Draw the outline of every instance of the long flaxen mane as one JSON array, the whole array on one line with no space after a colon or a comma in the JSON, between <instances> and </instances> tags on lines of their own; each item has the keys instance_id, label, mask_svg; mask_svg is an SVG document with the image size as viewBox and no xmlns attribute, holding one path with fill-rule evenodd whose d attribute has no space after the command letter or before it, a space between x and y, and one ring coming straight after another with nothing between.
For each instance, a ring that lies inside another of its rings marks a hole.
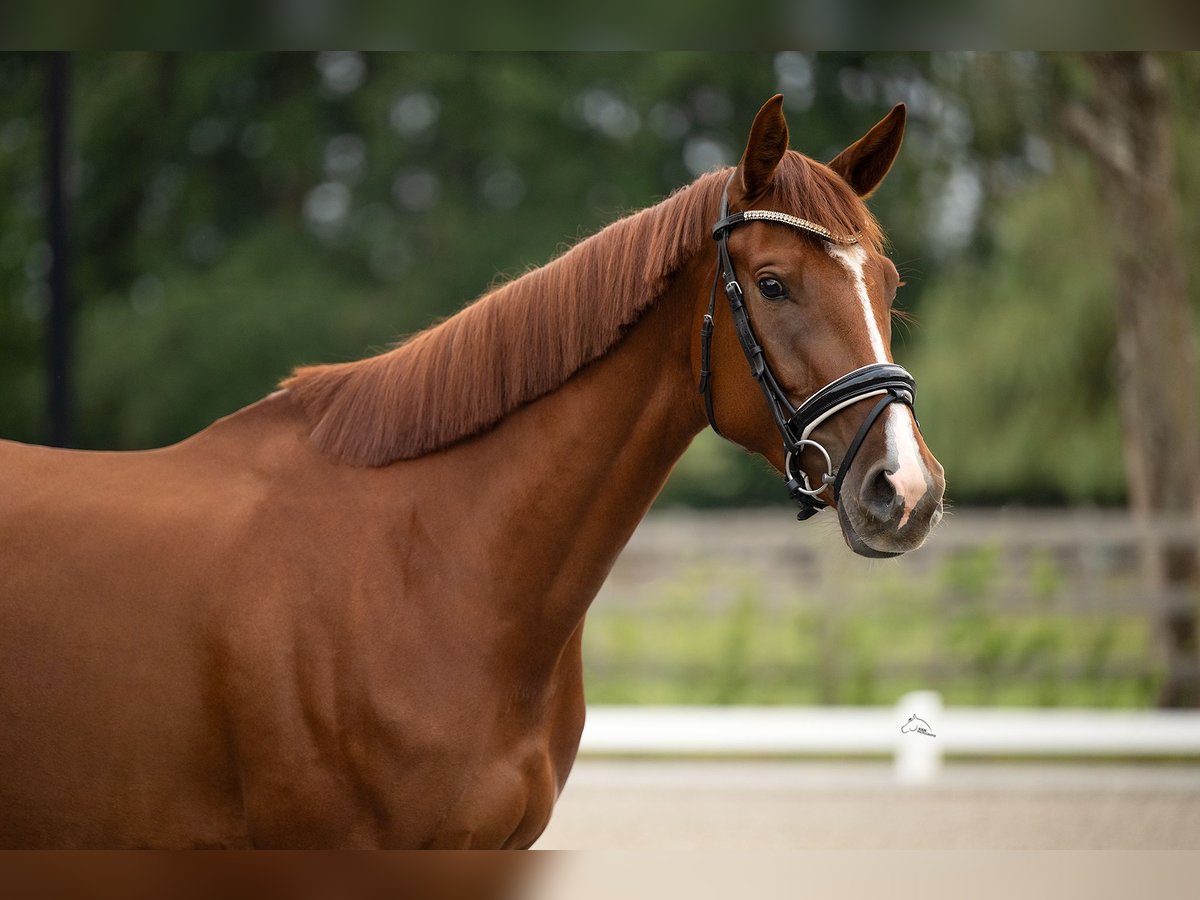
<instances>
[{"instance_id":1,"label":"long flaxen mane","mask_svg":"<svg viewBox=\"0 0 1200 900\"><path fill-rule=\"evenodd\" d=\"M311 423L311 438L321 451L348 464L375 466L418 457L485 431L514 410L556 389L584 366L607 353L644 312L664 294L673 275L688 261L711 246L710 232L730 170L707 173L654 206L614 222L544 266L493 289L449 319L382 354L359 361L299 368L280 385L300 401ZM858 234L863 242L878 248L882 239L877 223L854 192L831 170L790 150L776 169L771 200L773 207L822 224L836 234Z\"/></svg>"}]
</instances>

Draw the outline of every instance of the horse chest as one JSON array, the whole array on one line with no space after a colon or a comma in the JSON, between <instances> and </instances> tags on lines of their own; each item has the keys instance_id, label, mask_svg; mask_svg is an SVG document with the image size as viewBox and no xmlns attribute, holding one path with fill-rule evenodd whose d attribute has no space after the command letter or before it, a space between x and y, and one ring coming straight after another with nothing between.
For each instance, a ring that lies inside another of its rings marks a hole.
<instances>
[{"instance_id":1,"label":"horse chest","mask_svg":"<svg viewBox=\"0 0 1200 900\"><path fill-rule=\"evenodd\" d=\"M427 706L410 720L425 752L421 769L445 777L444 808L433 831L417 841L422 845L440 847L524 847L532 844L545 827L574 762L585 717L580 626L570 637L551 665L545 667L495 666L484 664L469 671L462 667L455 669L462 692L453 699L444 693L439 702ZM497 651L496 658L512 660L521 657L507 648ZM429 785L428 779L417 777L413 783Z\"/></svg>"},{"instance_id":2,"label":"horse chest","mask_svg":"<svg viewBox=\"0 0 1200 900\"><path fill-rule=\"evenodd\" d=\"M517 848L530 846L549 821L558 793L559 770L549 756L531 744L524 747L514 747L502 754L493 754L473 771L462 794L454 799L445 816L422 844L427 847L446 848Z\"/></svg>"},{"instance_id":3,"label":"horse chest","mask_svg":"<svg viewBox=\"0 0 1200 900\"><path fill-rule=\"evenodd\" d=\"M549 821L555 803L574 762L584 718L584 705L581 686L576 678L567 691L560 686L534 710L512 707L491 717L483 716L469 742L471 760L461 770L468 774L460 783L461 789L426 845L441 847L527 847L535 841Z\"/></svg>"},{"instance_id":4,"label":"horse chest","mask_svg":"<svg viewBox=\"0 0 1200 900\"><path fill-rule=\"evenodd\" d=\"M261 846L339 846L468 848L526 847L535 841L546 825L574 759L585 715L578 646L561 655L552 671L514 680L512 671L502 675L480 666L433 664L420 671L398 666L388 678L375 671L341 690L315 666L291 696L304 699L304 709L287 701L260 691L262 716L254 716L242 759L252 842ZM282 715L277 728L263 731L265 717Z\"/></svg>"}]
</instances>

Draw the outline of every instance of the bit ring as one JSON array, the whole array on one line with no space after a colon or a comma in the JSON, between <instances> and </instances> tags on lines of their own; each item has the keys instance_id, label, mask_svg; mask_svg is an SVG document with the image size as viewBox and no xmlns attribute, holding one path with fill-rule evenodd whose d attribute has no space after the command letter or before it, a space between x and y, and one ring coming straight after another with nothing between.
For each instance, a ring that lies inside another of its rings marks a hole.
<instances>
[{"instance_id":1,"label":"bit ring","mask_svg":"<svg viewBox=\"0 0 1200 900\"><path fill-rule=\"evenodd\" d=\"M822 492L836 480L830 456L824 447L816 441L809 439L802 439L795 444L795 450L788 450L785 457L785 474L789 481L795 481L796 477L792 471L792 464L793 456L801 452L805 446L811 446L817 449L823 458L826 472L822 477L822 484L817 488L811 488L807 474L802 469L798 476L806 487L796 487L796 491L805 495L814 497Z\"/></svg>"}]
</instances>

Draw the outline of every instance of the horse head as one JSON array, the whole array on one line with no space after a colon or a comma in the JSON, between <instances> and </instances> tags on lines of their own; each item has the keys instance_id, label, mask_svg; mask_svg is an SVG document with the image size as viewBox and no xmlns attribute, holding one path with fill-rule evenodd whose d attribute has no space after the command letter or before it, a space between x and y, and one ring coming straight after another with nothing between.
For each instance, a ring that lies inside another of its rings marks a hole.
<instances>
[{"instance_id":1,"label":"horse head","mask_svg":"<svg viewBox=\"0 0 1200 900\"><path fill-rule=\"evenodd\" d=\"M787 437L786 418L822 389L846 384L851 373L909 375L891 362L891 308L901 277L884 253L881 233L863 201L879 186L896 157L904 133L905 109L900 104L866 134L824 166L789 149L781 95L767 101L755 118L742 159L727 182L722 221L738 225L716 233L725 237L718 259L717 283L736 272L739 292L730 307L743 302L749 326L738 325L736 312L719 305L712 326L711 361L696 363L701 372L711 370L709 418L723 435L765 458L805 493L835 508L845 540L856 553L869 557L891 557L920 546L942 516L943 470L925 444L911 408L912 392L902 384L875 391L878 379L840 403L832 399L801 441ZM755 338L765 362L754 377ZM713 309L707 290L702 300Z\"/></svg>"}]
</instances>

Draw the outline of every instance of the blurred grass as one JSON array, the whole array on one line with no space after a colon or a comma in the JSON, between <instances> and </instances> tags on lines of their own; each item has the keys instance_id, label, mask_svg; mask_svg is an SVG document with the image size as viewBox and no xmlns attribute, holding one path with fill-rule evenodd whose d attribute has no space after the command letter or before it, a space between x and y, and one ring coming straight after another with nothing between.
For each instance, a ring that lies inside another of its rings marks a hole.
<instances>
[{"instance_id":1,"label":"blurred grass","mask_svg":"<svg viewBox=\"0 0 1200 900\"><path fill-rule=\"evenodd\" d=\"M1016 591L996 548L985 547L947 559L919 577L880 577L847 586L843 594L822 599L800 586L793 597L768 597L752 573L730 566L699 565L661 584L635 607L602 601L593 607L583 641L588 702L646 704L791 704L892 705L906 691L930 688L940 691L948 705L1136 707L1152 706L1159 678L1148 616L1136 611L1074 607L1058 603L1069 580L1049 558L1035 560Z\"/></svg>"}]
</instances>

